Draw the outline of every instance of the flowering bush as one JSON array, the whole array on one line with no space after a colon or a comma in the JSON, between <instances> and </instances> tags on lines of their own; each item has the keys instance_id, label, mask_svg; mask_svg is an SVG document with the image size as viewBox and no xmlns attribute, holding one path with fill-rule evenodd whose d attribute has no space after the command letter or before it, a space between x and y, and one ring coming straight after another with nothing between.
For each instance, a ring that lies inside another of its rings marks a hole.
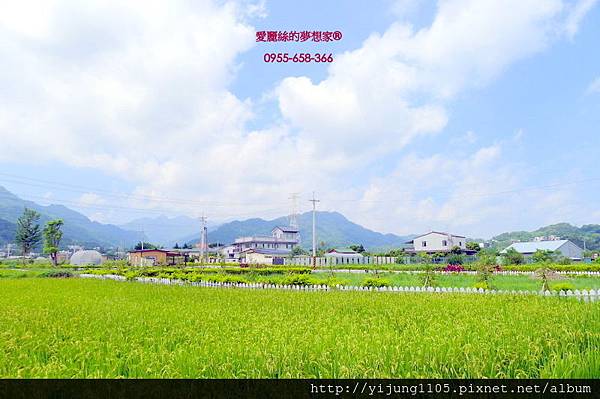
<instances>
[{"instance_id":1,"label":"flowering bush","mask_svg":"<svg viewBox=\"0 0 600 399\"><path fill-rule=\"evenodd\" d=\"M459 264L449 264L442 270L445 272L461 272L465 270L463 266Z\"/></svg>"}]
</instances>

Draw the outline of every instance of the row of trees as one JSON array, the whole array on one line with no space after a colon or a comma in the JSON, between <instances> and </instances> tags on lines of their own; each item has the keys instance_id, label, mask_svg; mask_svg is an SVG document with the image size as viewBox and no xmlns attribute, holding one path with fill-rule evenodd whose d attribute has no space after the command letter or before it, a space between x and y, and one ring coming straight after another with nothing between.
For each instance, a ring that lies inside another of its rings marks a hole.
<instances>
[{"instance_id":1,"label":"row of trees","mask_svg":"<svg viewBox=\"0 0 600 399\"><path fill-rule=\"evenodd\" d=\"M25 257L31 253L33 249L39 246L43 238L43 252L49 255L54 266L57 266L58 258L59 245L63 235L62 228L64 223L62 219L48 221L42 231L39 224L40 214L32 209L25 208L23 214L18 218L15 237L15 242L20 246L23 257L23 262L25 262Z\"/></svg>"}]
</instances>

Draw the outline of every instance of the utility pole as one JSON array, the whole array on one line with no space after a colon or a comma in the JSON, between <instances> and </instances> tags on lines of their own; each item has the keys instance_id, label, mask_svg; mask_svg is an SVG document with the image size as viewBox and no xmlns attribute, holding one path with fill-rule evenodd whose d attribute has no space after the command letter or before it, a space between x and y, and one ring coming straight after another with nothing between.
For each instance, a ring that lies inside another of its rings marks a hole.
<instances>
[{"instance_id":1,"label":"utility pole","mask_svg":"<svg viewBox=\"0 0 600 399\"><path fill-rule=\"evenodd\" d=\"M205 260L205 251L207 243L207 226L206 228L207 217L203 214L200 218L200 220L202 225L200 241L200 259L201 265Z\"/></svg>"},{"instance_id":2,"label":"utility pole","mask_svg":"<svg viewBox=\"0 0 600 399\"><path fill-rule=\"evenodd\" d=\"M313 207L312 222L312 252L313 264L313 268L316 268L316 203L321 201L316 199L315 198L315 194L313 190L313 196L311 200L308 201L312 203Z\"/></svg>"}]
</instances>

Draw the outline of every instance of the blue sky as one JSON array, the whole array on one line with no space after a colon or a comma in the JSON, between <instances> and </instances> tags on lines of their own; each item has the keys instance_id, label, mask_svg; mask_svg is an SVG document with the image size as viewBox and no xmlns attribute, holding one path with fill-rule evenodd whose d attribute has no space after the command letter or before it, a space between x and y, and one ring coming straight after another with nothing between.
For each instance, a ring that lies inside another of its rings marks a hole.
<instances>
[{"instance_id":1,"label":"blue sky","mask_svg":"<svg viewBox=\"0 0 600 399\"><path fill-rule=\"evenodd\" d=\"M62 203L102 222L118 223L156 214L199 216L204 211L213 221L256 217L277 217L290 211L289 193L301 192L301 210L308 210L312 190L322 199L321 209L339 211L355 222L379 231L405 234L434 229L481 237L565 221L577 224L600 223L600 176L597 172L600 111L600 59L596 41L600 34L600 7L595 0L535 0L504 2L459 0L435 1L217 2L199 2L81 3L60 1L0 5L0 23L0 107L0 184L22 197L44 203ZM341 30L345 36L341 42L316 44L254 43L255 30ZM264 52L333 52L333 64L265 64Z\"/></svg>"}]
</instances>

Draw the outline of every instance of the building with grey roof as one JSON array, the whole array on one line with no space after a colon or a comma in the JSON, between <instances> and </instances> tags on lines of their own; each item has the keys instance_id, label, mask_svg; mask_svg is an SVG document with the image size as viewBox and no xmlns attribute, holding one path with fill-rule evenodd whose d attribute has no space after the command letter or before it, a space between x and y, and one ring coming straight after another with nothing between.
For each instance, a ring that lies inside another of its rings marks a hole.
<instances>
[{"instance_id":1,"label":"building with grey roof","mask_svg":"<svg viewBox=\"0 0 600 399\"><path fill-rule=\"evenodd\" d=\"M520 242L514 243L499 253L504 253L511 248L522 254L526 257L533 255L538 250L553 251L573 260L581 260L583 257L583 249L572 242L568 240L549 240L545 241L540 241Z\"/></svg>"}]
</instances>

